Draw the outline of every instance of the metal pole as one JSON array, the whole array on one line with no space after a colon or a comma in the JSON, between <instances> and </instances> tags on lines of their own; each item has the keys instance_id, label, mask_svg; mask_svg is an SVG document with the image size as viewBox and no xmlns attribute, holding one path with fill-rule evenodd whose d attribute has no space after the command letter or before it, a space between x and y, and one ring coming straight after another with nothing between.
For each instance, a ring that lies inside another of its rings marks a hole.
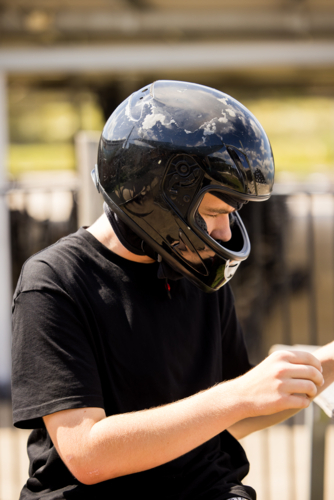
<instances>
[{"instance_id":1,"label":"metal pole","mask_svg":"<svg viewBox=\"0 0 334 500\"><path fill-rule=\"evenodd\" d=\"M324 500L324 481L325 459L325 436L328 419L323 421L321 417L321 410L315 403L311 403L309 407L305 411L305 423L309 430L310 448L309 477L309 500Z\"/></svg>"},{"instance_id":2,"label":"metal pole","mask_svg":"<svg viewBox=\"0 0 334 500\"><path fill-rule=\"evenodd\" d=\"M76 150L77 163L80 182L80 187L78 199L78 214L79 226L89 226L95 222L95 220L101 216L103 212L103 201L101 195L99 195L93 183L91 176L91 170L94 168L97 161L97 153L100 134L92 132L81 132L77 134L75 142Z\"/></svg>"},{"instance_id":3,"label":"metal pole","mask_svg":"<svg viewBox=\"0 0 334 500\"><path fill-rule=\"evenodd\" d=\"M252 243L254 260L254 268L255 272L253 276L253 285L256 292L253 304L253 313L251 317L250 330L252 333L250 349L253 355L256 353L256 362L260 362L266 355L263 344L263 332L262 332L265 313L264 294L264 267L263 244L263 233L262 208L259 203L254 203L252 209L252 215L253 237Z\"/></svg>"},{"instance_id":4,"label":"metal pole","mask_svg":"<svg viewBox=\"0 0 334 500\"><path fill-rule=\"evenodd\" d=\"M12 291L11 276L10 237L9 212L5 196L7 185L7 161L8 139L7 114L7 108L6 104L7 98L7 92L6 75L0 72L0 229L0 274L1 278L0 283L0 383L0 396L9 395L10 379L11 368L10 357L11 325L10 308Z\"/></svg>"},{"instance_id":5,"label":"metal pole","mask_svg":"<svg viewBox=\"0 0 334 500\"><path fill-rule=\"evenodd\" d=\"M308 233L307 240L308 256L309 278L309 341L310 345L317 345L317 313L315 275L316 271L315 266L315 235L313 215L313 199L312 194L309 194L309 202L308 225Z\"/></svg>"},{"instance_id":6,"label":"metal pole","mask_svg":"<svg viewBox=\"0 0 334 500\"><path fill-rule=\"evenodd\" d=\"M283 336L282 334L283 343L290 346L292 342L291 325L290 301L291 299L290 288L289 265L287 257L288 246L289 216L287 206L287 196L276 196L276 202L277 208L282 218L281 239L279 253L281 276L281 301Z\"/></svg>"}]
</instances>

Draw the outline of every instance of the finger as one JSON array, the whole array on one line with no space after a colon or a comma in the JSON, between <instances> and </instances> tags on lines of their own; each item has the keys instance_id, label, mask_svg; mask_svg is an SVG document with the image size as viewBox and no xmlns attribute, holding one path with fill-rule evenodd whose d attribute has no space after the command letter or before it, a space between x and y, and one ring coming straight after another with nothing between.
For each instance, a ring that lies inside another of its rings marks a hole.
<instances>
[{"instance_id":1,"label":"finger","mask_svg":"<svg viewBox=\"0 0 334 500\"><path fill-rule=\"evenodd\" d=\"M289 399L289 404L291 409L292 408L301 409L306 408L310 405L311 401L311 399L305 395L301 394L292 394Z\"/></svg>"},{"instance_id":2,"label":"finger","mask_svg":"<svg viewBox=\"0 0 334 500\"><path fill-rule=\"evenodd\" d=\"M291 394L296 394L305 395L310 398L313 399L317 394L317 387L312 381L303 379L292 379L287 383L286 388L286 390Z\"/></svg>"},{"instance_id":3,"label":"finger","mask_svg":"<svg viewBox=\"0 0 334 500\"><path fill-rule=\"evenodd\" d=\"M290 374L291 378L304 379L310 380L320 387L324 384L324 379L322 374L319 370L312 366L308 365L293 365L293 367L290 371L289 376Z\"/></svg>"},{"instance_id":4,"label":"finger","mask_svg":"<svg viewBox=\"0 0 334 500\"><path fill-rule=\"evenodd\" d=\"M286 359L290 362L296 364L303 364L312 366L321 372L322 372L322 367L320 361L312 354L308 352L304 351L286 351Z\"/></svg>"}]
</instances>

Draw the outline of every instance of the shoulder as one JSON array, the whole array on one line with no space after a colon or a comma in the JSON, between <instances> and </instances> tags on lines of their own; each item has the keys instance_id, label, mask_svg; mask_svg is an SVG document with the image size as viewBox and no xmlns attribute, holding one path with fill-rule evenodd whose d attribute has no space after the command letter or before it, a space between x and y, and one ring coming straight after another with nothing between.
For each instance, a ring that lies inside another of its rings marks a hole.
<instances>
[{"instance_id":1,"label":"shoulder","mask_svg":"<svg viewBox=\"0 0 334 500\"><path fill-rule=\"evenodd\" d=\"M89 247L89 243L85 237L85 229L80 229L76 232L65 237L48 247L35 254L26 261L23 266L21 272L15 292L14 299L20 293L35 290L41 290L53 284L58 283L62 280L62 276L66 275L68 271L76 267L80 261L85 260L90 251Z\"/></svg>"}]
</instances>

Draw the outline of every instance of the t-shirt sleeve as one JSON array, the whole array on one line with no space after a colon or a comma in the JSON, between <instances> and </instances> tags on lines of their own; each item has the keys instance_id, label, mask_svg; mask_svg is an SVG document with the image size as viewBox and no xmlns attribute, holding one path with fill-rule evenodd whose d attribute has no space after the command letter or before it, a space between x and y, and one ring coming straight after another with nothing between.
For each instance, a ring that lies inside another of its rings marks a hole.
<instances>
[{"instance_id":1,"label":"t-shirt sleeve","mask_svg":"<svg viewBox=\"0 0 334 500\"><path fill-rule=\"evenodd\" d=\"M86 407L104 407L98 366L93 346L90 341L75 304L69 295L58 287L44 286L39 290L29 290L18 292L15 298L13 306L12 376L12 396L14 425L21 428L38 428L44 425L41 417L61 410Z\"/></svg>"},{"instance_id":2,"label":"t-shirt sleeve","mask_svg":"<svg viewBox=\"0 0 334 500\"><path fill-rule=\"evenodd\" d=\"M222 335L223 357L223 380L229 380L237 377L247 372L252 366L249 360L243 333L241 326L237 318L232 290L228 284L224 286L224 292L221 297L222 303Z\"/></svg>"}]
</instances>

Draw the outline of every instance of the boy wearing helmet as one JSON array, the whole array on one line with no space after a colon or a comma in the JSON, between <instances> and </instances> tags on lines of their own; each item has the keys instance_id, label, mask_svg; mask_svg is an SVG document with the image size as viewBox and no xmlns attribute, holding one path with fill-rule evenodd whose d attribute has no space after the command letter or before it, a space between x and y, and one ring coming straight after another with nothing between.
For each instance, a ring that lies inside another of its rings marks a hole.
<instances>
[{"instance_id":1,"label":"boy wearing helmet","mask_svg":"<svg viewBox=\"0 0 334 500\"><path fill-rule=\"evenodd\" d=\"M74 499L131 498L142 495L146 498L203 499L256 499L254 489L241 483L248 471L248 461L237 439L253 431L280 421L306 406L318 391L333 381L333 345L322 348L317 354L284 352L270 356L255 368L251 369L235 311L231 292L227 282L250 251L248 236L237 211L244 202L266 200L270 195L273 183L274 166L269 142L261 126L246 108L222 92L189 83L164 81L155 83L135 93L117 108L105 126L100 142L98 161L93 178L105 201L105 214L87 230L83 228L33 257L25 264L14 296L13 379L13 409L15 426L34 429L29 440L30 477L21 494L22 499Z\"/></svg>"}]
</instances>

